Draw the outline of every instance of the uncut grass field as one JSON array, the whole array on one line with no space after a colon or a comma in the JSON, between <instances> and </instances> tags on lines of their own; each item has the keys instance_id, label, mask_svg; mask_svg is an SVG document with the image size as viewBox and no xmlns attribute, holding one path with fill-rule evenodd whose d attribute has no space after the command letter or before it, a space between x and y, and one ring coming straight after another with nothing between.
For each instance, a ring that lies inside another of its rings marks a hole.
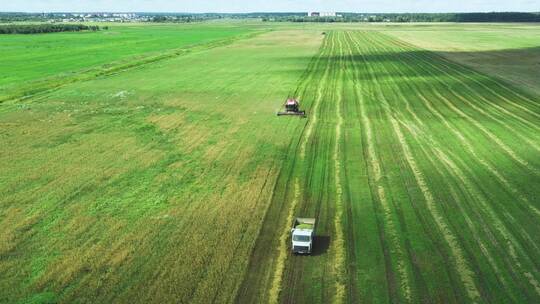
<instances>
[{"instance_id":1,"label":"uncut grass field","mask_svg":"<svg viewBox=\"0 0 540 304\"><path fill-rule=\"evenodd\" d=\"M540 26L527 24L422 24L418 25L300 24L224 21L189 25L112 25L109 32L0 36L0 49L8 53L0 59L0 226L0 303L505 303L540 303L540 91L539 86ZM290 252L290 227L295 216L317 218L313 255L297 257ZM286 97L299 97L308 118L275 116Z\"/></svg>"}]
</instances>

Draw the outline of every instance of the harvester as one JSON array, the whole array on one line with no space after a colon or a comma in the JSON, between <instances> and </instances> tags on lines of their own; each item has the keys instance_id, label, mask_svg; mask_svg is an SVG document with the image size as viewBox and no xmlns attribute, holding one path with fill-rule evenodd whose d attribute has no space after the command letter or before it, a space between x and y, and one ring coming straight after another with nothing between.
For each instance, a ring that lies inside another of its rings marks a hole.
<instances>
[{"instance_id":1,"label":"harvester","mask_svg":"<svg viewBox=\"0 0 540 304\"><path fill-rule=\"evenodd\" d=\"M284 105L285 111L276 112L278 116L285 115L293 115L305 117L305 111L301 111L299 108L299 102L297 99L293 98L288 98L285 103Z\"/></svg>"}]
</instances>

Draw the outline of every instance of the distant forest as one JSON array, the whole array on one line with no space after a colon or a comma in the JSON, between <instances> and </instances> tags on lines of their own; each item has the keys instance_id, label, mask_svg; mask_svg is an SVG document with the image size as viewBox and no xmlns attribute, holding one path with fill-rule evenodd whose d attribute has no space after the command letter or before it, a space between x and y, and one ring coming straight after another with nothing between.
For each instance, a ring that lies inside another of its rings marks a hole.
<instances>
[{"instance_id":1,"label":"distant forest","mask_svg":"<svg viewBox=\"0 0 540 304\"><path fill-rule=\"evenodd\" d=\"M310 17L299 14L285 16L281 15L275 16L271 14L260 16L265 21L304 22L540 22L540 13L501 12L495 12L491 13L398 13L384 14L336 13L340 16L334 17Z\"/></svg>"},{"instance_id":2,"label":"distant forest","mask_svg":"<svg viewBox=\"0 0 540 304\"><path fill-rule=\"evenodd\" d=\"M92 31L99 31L101 27L97 26L89 26L81 24L17 24L11 24L9 25L0 25L0 34L35 34L42 33L65 32L75 32L87 30Z\"/></svg>"}]
</instances>

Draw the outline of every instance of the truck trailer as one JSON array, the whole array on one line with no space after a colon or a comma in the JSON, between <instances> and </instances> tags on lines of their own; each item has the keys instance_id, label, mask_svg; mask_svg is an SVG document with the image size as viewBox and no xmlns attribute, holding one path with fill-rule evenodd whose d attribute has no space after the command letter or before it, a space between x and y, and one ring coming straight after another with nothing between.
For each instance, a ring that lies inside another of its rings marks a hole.
<instances>
[{"instance_id":1,"label":"truck trailer","mask_svg":"<svg viewBox=\"0 0 540 304\"><path fill-rule=\"evenodd\" d=\"M313 246L313 240L315 233L315 218L296 218L293 224L293 228L291 229L292 241L292 252L296 254L311 254Z\"/></svg>"}]
</instances>

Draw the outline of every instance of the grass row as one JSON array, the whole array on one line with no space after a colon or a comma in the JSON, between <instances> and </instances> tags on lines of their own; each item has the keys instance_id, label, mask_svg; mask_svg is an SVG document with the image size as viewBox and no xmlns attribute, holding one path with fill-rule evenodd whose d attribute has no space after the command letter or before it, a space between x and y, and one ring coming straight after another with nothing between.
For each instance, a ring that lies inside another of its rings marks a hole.
<instances>
[{"instance_id":1,"label":"grass row","mask_svg":"<svg viewBox=\"0 0 540 304\"><path fill-rule=\"evenodd\" d=\"M533 274L536 267L530 256L537 254L535 249L528 246L528 241L533 241L532 231L520 231L521 224L502 223L509 213L526 227L539 225L531 212L492 210L492 206L506 201L503 195L525 198L523 208L535 203L526 191L518 191L516 187L529 188L538 177L535 173L536 163L525 167L520 158L528 164L534 162L534 151L523 139L538 142L530 127L519 124L510 129L516 119L507 113L498 112L507 124L501 125L502 119L491 122L488 113L507 106L511 114L527 117L528 111L535 113L534 105L519 97L520 93L513 88L490 85L494 80L446 61L430 53L396 47L400 43L380 34L364 32L356 35L358 51L365 60L361 66L367 66L371 81L365 83L370 89L364 92L374 110L381 113L377 130L389 130L379 135L381 146L388 141L395 147L379 154L390 159L383 161L383 167L391 168L395 163L402 165L386 172L401 172L397 179L390 173L386 178L394 181L389 184L392 193L398 193L401 184L413 175L412 184L401 199L396 198L395 213L401 220L401 238L411 246L407 263L412 266L413 297L437 299L442 290L454 292L443 296L456 302L481 300L486 301L499 297L524 300L535 298L535 280L526 271L515 277L514 269L505 269L495 261L508 258L505 252L512 252L522 236L523 255L515 254L513 265L527 263ZM440 250L443 265L453 265L446 272L449 278L445 279L432 253ZM420 223L432 222L437 229L435 234L412 230ZM511 171L494 171L480 175L479 168L503 168L507 162L513 163ZM507 283L519 278L521 286L507 286L504 292L500 292L501 280ZM486 95L490 103L485 102L482 110L469 103L477 100ZM418 203L425 203L424 214L411 210ZM503 239L498 245L488 243L497 234ZM508 181L516 175L526 179L526 183ZM427 245L435 247L423 260L420 254L425 254ZM448 132L448 126L453 126L454 136L458 135L459 144ZM467 141L462 133L471 128L477 129L467 135L472 137ZM481 157L474 151L488 149L489 153ZM529 111L520 110L505 99L525 107ZM469 88L466 96L458 96L453 92L464 92L464 88ZM508 247L491 251L489 246L502 246ZM497 176L497 172L502 176L497 183L491 183ZM435 264L433 270L429 270L428 261ZM469 144L469 150L461 148L465 142ZM438 119L446 119L447 125L442 125ZM422 196L415 195L414 190L423 192ZM432 106L427 109L422 107L426 102ZM443 114L433 117L436 110ZM441 71L448 77L442 80ZM400 260L399 256L394 255L393 259ZM529 116L527 121L534 122Z\"/></svg>"},{"instance_id":2,"label":"grass row","mask_svg":"<svg viewBox=\"0 0 540 304\"><path fill-rule=\"evenodd\" d=\"M271 207L265 221L287 227L286 214L317 217L320 252L308 257L285 256L267 249L282 246L288 241L286 229L262 230L254 254L257 258L250 269L256 273L243 283L252 291L240 294L237 300L275 298L274 292L280 292L279 302L311 303L376 301L385 302L488 302L492 301L527 302L538 300L538 237L536 233L539 223L536 184L538 180L538 106L535 98L498 79L487 76L377 32L335 31L328 34L319 56L308 71L312 85L301 83L298 89L307 91L303 99L308 106L309 120L297 144L290 146L290 158L278 180ZM335 264L342 248L346 249L345 268ZM346 286L345 299L339 292L339 286ZM272 276L280 277L277 290ZM342 243L340 234L347 236Z\"/></svg>"}]
</instances>

